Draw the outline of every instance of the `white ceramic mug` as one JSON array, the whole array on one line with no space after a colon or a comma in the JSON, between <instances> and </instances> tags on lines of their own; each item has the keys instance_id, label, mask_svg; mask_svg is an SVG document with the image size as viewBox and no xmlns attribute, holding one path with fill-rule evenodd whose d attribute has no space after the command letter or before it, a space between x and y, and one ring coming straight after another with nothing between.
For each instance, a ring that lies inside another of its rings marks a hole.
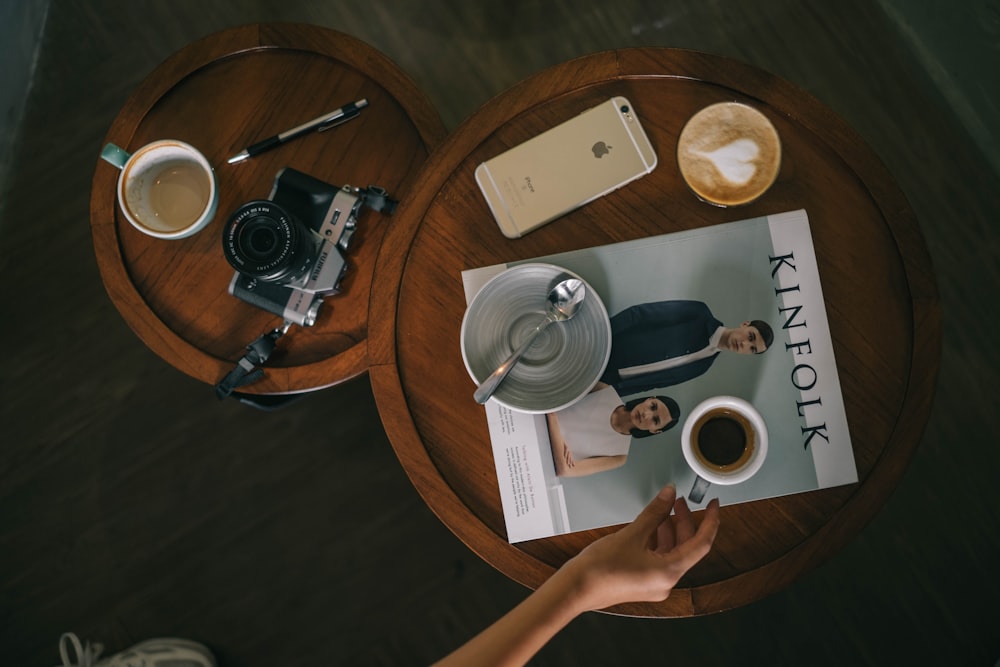
<instances>
[{"instance_id":1,"label":"white ceramic mug","mask_svg":"<svg viewBox=\"0 0 1000 667\"><path fill-rule=\"evenodd\" d=\"M688 498L693 502L701 503L710 484L732 485L744 482L755 474L763 464L768 450L768 432L762 416L751 404L744 400L733 396L717 396L702 401L688 414L683 427L681 441L683 455L697 477Z\"/></svg>"},{"instance_id":2,"label":"white ceramic mug","mask_svg":"<svg viewBox=\"0 0 1000 667\"><path fill-rule=\"evenodd\" d=\"M154 237L164 239L180 239L194 234L206 226L214 217L218 203L217 183L213 169L203 154L189 144L175 140L159 140L146 145L130 154L110 142L102 149L101 157L121 170L117 184L117 200L126 218L137 230Z\"/></svg>"}]
</instances>

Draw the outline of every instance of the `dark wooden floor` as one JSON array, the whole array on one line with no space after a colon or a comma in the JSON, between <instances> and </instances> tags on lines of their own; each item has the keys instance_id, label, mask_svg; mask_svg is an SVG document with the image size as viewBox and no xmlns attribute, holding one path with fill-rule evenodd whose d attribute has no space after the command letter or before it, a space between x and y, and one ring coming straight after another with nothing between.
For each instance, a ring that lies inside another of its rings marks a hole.
<instances>
[{"instance_id":1,"label":"dark wooden floor","mask_svg":"<svg viewBox=\"0 0 1000 667\"><path fill-rule=\"evenodd\" d=\"M916 209L936 267L946 322L939 392L921 447L889 504L849 546L790 588L756 604L712 617L677 621L639 620L592 614L578 620L538 655L538 665L675 664L914 664L993 665L1000 655L1000 631L993 608L1000 595L1000 514L998 510L1000 322L997 289L1000 285L1000 183L896 29L871 2L723 1L509 2L346 0L337 2L177 1L169 3L53 0L30 96L0 209L0 344L0 665L55 665L58 634L69 629L117 650L146 637L166 634L195 638L211 645L223 665L422 665L442 656L527 593L469 552L423 505L392 454L365 378L333 388L273 414L215 400L210 388L180 374L147 350L125 325L104 292L93 255L88 220L90 181L104 134L129 92L164 58L195 38L243 23L267 20L312 22L359 36L392 57L428 95L450 129L493 95L547 65L606 48L646 45L685 47L727 55L766 68L802 86L847 119L883 158Z\"/></svg>"}]
</instances>

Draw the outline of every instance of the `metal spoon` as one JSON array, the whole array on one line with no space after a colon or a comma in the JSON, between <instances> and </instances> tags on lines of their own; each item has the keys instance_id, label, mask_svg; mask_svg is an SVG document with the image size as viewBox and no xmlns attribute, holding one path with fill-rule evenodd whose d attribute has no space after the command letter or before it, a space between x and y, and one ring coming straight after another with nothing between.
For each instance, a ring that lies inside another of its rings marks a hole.
<instances>
[{"instance_id":1,"label":"metal spoon","mask_svg":"<svg viewBox=\"0 0 1000 667\"><path fill-rule=\"evenodd\" d=\"M474 394L474 399L481 404L486 402L493 394L510 371L532 344L537 336L552 323L565 321L573 317L584 300L586 290L583 281L576 279L566 279L557 284L547 296L546 316L527 337L516 351L479 385Z\"/></svg>"}]
</instances>

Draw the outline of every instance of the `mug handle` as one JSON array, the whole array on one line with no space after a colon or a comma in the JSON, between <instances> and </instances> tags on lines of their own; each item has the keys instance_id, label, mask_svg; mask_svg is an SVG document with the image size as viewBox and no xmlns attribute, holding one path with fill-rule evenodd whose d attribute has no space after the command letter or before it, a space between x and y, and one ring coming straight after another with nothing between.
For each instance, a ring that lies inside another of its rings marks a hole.
<instances>
[{"instance_id":1,"label":"mug handle","mask_svg":"<svg viewBox=\"0 0 1000 667\"><path fill-rule=\"evenodd\" d=\"M702 502L707 491L710 486L710 482L697 475L696 479L688 497L689 500L695 503L700 503Z\"/></svg>"},{"instance_id":2,"label":"mug handle","mask_svg":"<svg viewBox=\"0 0 1000 667\"><path fill-rule=\"evenodd\" d=\"M123 149L112 143L108 143L104 147L101 153L101 158L113 165L119 169L123 169L131 155Z\"/></svg>"}]
</instances>

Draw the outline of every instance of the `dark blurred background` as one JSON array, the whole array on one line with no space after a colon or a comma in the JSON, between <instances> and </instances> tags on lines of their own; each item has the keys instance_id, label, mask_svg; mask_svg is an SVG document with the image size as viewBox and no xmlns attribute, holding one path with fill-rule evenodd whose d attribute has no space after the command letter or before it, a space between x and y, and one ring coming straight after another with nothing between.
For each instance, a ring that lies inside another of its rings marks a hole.
<instances>
[{"instance_id":1,"label":"dark blurred background","mask_svg":"<svg viewBox=\"0 0 1000 667\"><path fill-rule=\"evenodd\" d=\"M432 515L410 485L386 438L365 376L319 393L272 414L215 399L211 390L154 356L126 326L104 291L93 253L89 223L90 183L105 133L130 93L166 57L199 37L245 23L271 21L311 22L356 36L388 55L424 90L450 130L494 95L539 70L578 55L627 46L683 47L729 56L771 71L804 88L846 119L885 162L914 207L935 265L944 313L942 366L934 409L914 460L885 508L848 546L786 590L746 607L705 618L648 621L592 613L574 622L539 654L534 664L915 664L994 665L1000 656L1000 632L993 607L999 596L1000 524L997 499L1000 329L996 291L1000 283L1000 108L1000 4L995 0L843 0L835 3L785 0L441 1L222 1L0 0L0 306L0 665L49 665L58 662L57 639L66 630L106 644L107 655L149 636L176 635L208 643L223 665L418 665L438 659L528 594L475 556Z\"/></svg>"}]
</instances>

